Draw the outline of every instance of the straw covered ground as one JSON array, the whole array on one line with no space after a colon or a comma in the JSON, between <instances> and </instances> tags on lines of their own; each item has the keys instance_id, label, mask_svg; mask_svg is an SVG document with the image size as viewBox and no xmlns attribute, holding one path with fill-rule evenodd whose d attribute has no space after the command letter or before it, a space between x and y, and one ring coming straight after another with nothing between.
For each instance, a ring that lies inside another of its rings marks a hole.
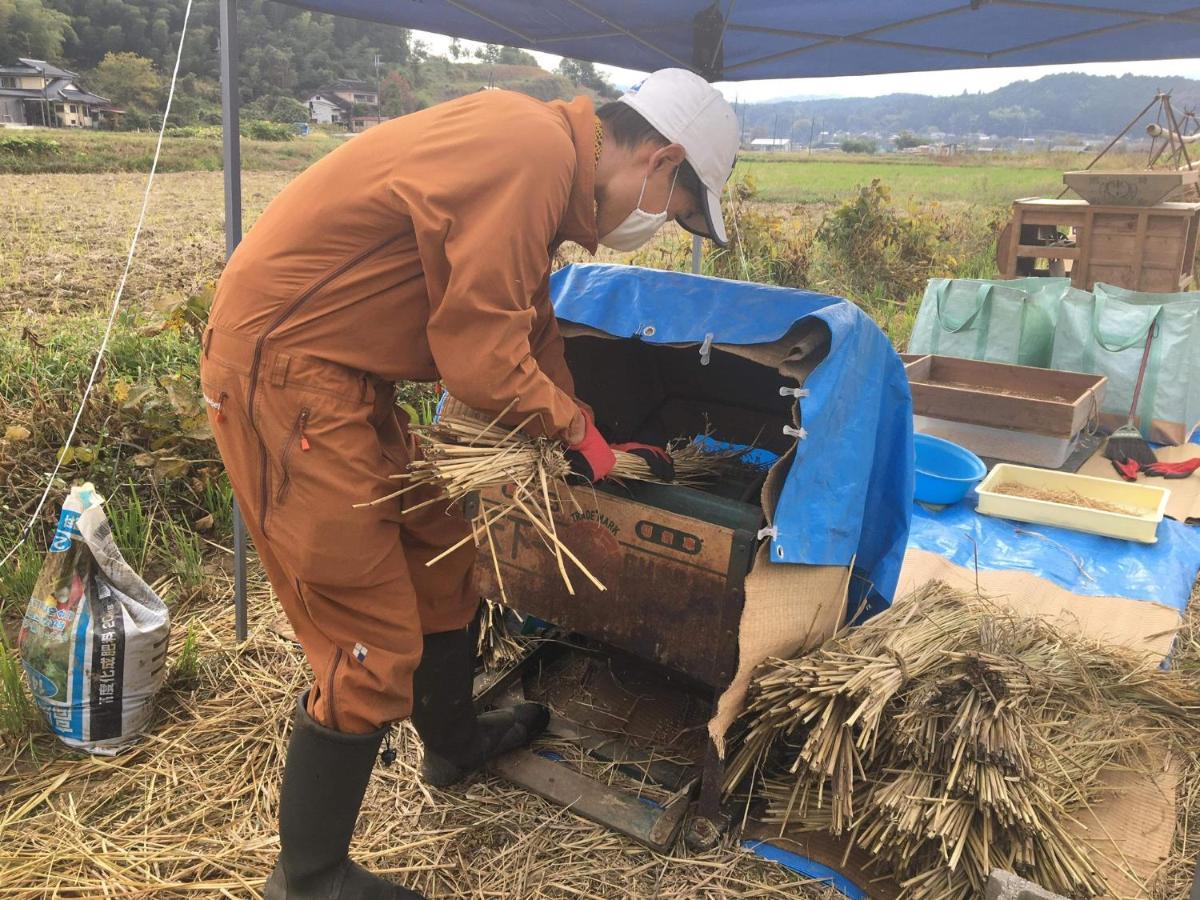
<instances>
[{"instance_id":1,"label":"straw covered ground","mask_svg":"<svg viewBox=\"0 0 1200 900\"><path fill-rule=\"evenodd\" d=\"M259 572L252 572L251 636L240 648L234 643L228 579L216 572L221 600L175 610L171 674L154 727L139 747L114 759L91 758L65 750L45 733L4 746L0 772L0 895L16 897L257 897L278 849L274 828L278 781L292 699L305 683L306 671L300 652L270 629L280 612ZM375 771L353 847L356 858L434 897L521 898L546 897L640 897L673 898L767 897L831 898L840 896L738 849L735 842L698 857L679 848L673 856L658 855L496 779L483 777L450 792L425 790L413 775L420 749L406 726L399 734L397 763ZM1200 772L1190 771L1182 785L1175 853L1146 891L1155 900L1174 900L1187 894L1200 840ZM1200 679L1200 625L1194 610L1179 641L1176 666Z\"/></svg>"},{"instance_id":2,"label":"straw covered ground","mask_svg":"<svg viewBox=\"0 0 1200 900\"><path fill-rule=\"evenodd\" d=\"M275 823L278 784L291 705L306 678L302 655L269 628L280 611L257 572L251 602L251 636L241 648L235 645L227 584L220 604L175 611L171 676L150 734L136 749L113 759L87 757L63 749L46 735L4 746L0 772L0 895L7 897L257 897L278 850ZM495 898L576 897L610 898L829 897L837 896L732 845L704 855L658 855L499 780L483 777L451 792L425 790L414 776L418 741L405 727L399 735L397 763L376 769L351 851L360 861L434 897Z\"/></svg>"}]
</instances>

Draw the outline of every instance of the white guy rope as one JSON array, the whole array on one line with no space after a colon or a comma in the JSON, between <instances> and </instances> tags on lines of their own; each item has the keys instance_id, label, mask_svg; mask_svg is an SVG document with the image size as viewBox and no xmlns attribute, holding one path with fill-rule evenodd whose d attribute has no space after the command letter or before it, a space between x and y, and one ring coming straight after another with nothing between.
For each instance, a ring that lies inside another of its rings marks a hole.
<instances>
[{"instance_id":1,"label":"white guy rope","mask_svg":"<svg viewBox=\"0 0 1200 900\"><path fill-rule=\"evenodd\" d=\"M72 444L104 359L145 219L161 150L164 135L174 95L193 0L188 0L186 7L168 94L151 166L147 180L140 212L130 244L124 268L118 284L102 339L96 353L94 365L66 440L57 455L55 465L47 479L46 486L34 510L16 542L0 560L0 566L6 564L28 538L44 507L69 449Z\"/></svg>"}]
</instances>

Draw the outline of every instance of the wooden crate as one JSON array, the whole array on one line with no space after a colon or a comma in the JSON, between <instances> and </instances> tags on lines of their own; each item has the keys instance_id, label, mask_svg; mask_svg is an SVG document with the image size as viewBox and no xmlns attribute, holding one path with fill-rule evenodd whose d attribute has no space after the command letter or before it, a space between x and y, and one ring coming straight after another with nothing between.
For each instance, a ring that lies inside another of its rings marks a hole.
<instances>
[{"instance_id":1,"label":"wooden crate","mask_svg":"<svg viewBox=\"0 0 1200 900\"><path fill-rule=\"evenodd\" d=\"M1139 291L1168 292L1187 290L1193 279L1194 261L1200 229L1200 203L1165 202L1151 207L1109 206L1094 205L1081 200L1026 199L1014 201L1012 220L998 247L998 264L1003 277L1019 277L1036 274L1036 260L1062 261L1075 286L1088 291L1099 281ZM1075 238L1064 246L1048 246L1041 243L1048 228Z\"/></svg>"},{"instance_id":2,"label":"wooden crate","mask_svg":"<svg viewBox=\"0 0 1200 900\"><path fill-rule=\"evenodd\" d=\"M1069 372L931 355L905 355L904 359L912 393L914 415L1004 429L1070 438L1078 434L1099 412L1107 384L1106 376Z\"/></svg>"}]
</instances>

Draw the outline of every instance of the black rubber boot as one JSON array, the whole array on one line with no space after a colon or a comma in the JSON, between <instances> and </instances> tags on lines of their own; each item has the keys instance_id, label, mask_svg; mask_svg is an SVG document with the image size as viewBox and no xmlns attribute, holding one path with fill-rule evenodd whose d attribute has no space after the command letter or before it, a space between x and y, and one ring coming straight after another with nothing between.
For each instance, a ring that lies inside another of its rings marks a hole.
<instances>
[{"instance_id":1,"label":"black rubber boot","mask_svg":"<svg viewBox=\"0 0 1200 900\"><path fill-rule=\"evenodd\" d=\"M264 888L265 900L421 900L423 896L372 874L347 858L349 845L369 778L386 729L364 735L341 733L320 725L306 712L307 692L299 698L285 766L280 801L280 857Z\"/></svg>"},{"instance_id":2,"label":"black rubber boot","mask_svg":"<svg viewBox=\"0 0 1200 900\"><path fill-rule=\"evenodd\" d=\"M548 710L538 703L523 703L510 708L476 715L472 697L474 661L474 647L469 628L425 635L422 659L414 675L414 706L411 719L425 747L421 774L424 782L437 787L445 787L457 782L492 758L526 744L545 730L549 720Z\"/></svg>"}]
</instances>

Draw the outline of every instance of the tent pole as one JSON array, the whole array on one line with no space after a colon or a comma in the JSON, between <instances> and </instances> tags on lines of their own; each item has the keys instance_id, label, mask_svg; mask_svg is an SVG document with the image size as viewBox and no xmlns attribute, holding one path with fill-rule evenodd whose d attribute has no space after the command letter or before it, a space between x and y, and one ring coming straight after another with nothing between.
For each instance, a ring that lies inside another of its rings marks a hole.
<instances>
[{"instance_id":1,"label":"tent pole","mask_svg":"<svg viewBox=\"0 0 1200 900\"><path fill-rule=\"evenodd\" d=\"M220 65L221 86L226 259L232 254L242 238L242 214L238 66L236 0L219 0ZM235 560L235 635L239 642L247 638L246 555L246 531L240 508L235 499L233 505L234 550Z\"/></svg>"},{"instance_id":2,"label":"tent pole","mask_svg":"<svg viewBox=\"0 0 1200 900\"><path fill-rule=\"evenodd\" d=\"M701 271L702 245L702 238L698 235L692 235L692 274L699 274Z\"/></svg>"}]
</instances>

